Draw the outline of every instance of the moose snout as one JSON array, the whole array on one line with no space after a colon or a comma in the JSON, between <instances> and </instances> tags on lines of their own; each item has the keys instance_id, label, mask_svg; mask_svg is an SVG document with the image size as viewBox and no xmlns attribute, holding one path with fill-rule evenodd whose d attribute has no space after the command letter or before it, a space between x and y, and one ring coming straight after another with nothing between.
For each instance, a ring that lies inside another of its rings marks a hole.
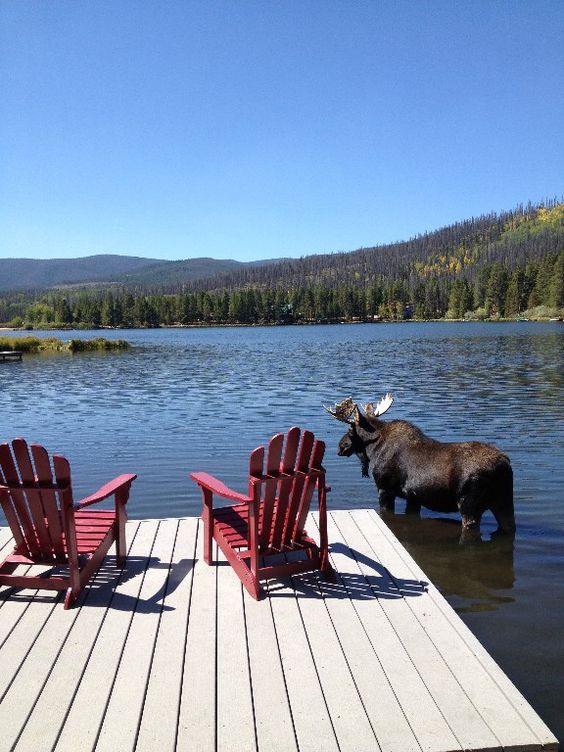
<instances>
[{"instance_id":1,"label":"moose snout","mask_svg":"<svg viewBox=\"0 0 564 752\"><path fill-rule=\"evenodd\" d=\"M339 442L337 454L340 456L348 457L352 455L354 450L353 449L352 443L348 437L343 439Z\"/></svg>"}]
</instances>

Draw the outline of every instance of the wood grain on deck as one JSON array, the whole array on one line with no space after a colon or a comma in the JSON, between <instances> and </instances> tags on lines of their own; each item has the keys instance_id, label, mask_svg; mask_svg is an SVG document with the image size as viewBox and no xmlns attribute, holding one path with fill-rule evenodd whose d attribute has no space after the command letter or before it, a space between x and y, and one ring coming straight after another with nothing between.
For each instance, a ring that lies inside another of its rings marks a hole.
<instances>
[{"instance_id":1,"label":"wood grain on deck","mask_svg":"<svg viewBox=\"0 0 564 752\"><path fill-rule=\"evenodd\" d=\"M328 515L332 561L339 573L336 584L323 583L315 572L266 584L267 596L258 603L249 597L226 562L209 568L202 560L202 527L196 518L128 522L129 555L125 570L116 570L114 555L108 556L92 584L72 610L64 611L60 595L50 592L0 589L0 752L141 751L227 751L446 752L453 750L558 750L558 743L550 731L373 510L337 511ZM7 528L0 529L0 551L11 544ZM310 518L308 530L316 537L315 518Z\"/></svg>"}]
</instances>

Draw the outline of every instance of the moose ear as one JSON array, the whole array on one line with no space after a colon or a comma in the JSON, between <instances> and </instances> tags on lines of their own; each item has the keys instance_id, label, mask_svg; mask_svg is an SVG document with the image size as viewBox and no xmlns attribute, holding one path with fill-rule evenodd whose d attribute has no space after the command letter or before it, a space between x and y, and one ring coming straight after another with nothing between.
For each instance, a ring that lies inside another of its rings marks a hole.
<instances>
[{"instance_id":1,"label":"moose ear","mask_svg":"<svg viewBox=\"0 0 564 752\"><path fill-rule=\"evenodd\" d=\"M366 414L369 418L376 418L382 415L390 408L393 403L394 399L392 393L387 393L377 404L375 407L373 403L368 403L364 406L364 410Z\"/></svg>"},{"instance_id":2,"label":"moose ear","mask_svg":"<svg viewBox=\"0 0 564 752\"><path fill-rule=\"evenodd\" d=\"M368 431L374 431L374 427L370 421L362 412L358 411L358 418L356 421L356 425L361 428Z\"/></svg>"}]
</instances>

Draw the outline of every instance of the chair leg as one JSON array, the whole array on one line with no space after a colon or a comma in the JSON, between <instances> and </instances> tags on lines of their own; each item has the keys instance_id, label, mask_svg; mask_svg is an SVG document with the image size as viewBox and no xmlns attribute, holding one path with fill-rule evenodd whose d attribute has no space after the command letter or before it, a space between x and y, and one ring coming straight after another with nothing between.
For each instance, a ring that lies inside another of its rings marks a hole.
<instances>
[{"instance_id":1,"label":"chair leg","mask_svg":"<svg viewBox=\"0 0 564 752\"><path fill-rule=\"evenodd\" d=\"M262 592L258 579L248 570L245 573L246 576L242 576L238 571L239 576L242 581L244 587L255 600L260 600Z\"/></svg>"},{"instance_id":2,"label":"chair leg","mask_svg":"<svg viewBox=\"0 0 564 752\"><path fill-rule=\"evenodd\" d=\"M324 581L336 582L336 574L329 560L327 526L327 516L326 499L327 489L323 483L319 487L319 519L320 541L319 557L320 559L320 568Z\"/></svg>"},{"instance_id":3,"label":"chair leg","mask_svg":"<svg viewBox=\"0 0 564 752\"><path fill-rule=\"evenodd\" d=\"M119 568L125 567L127 553L126 538L126 528L127 516L126 505L129 494L129 488L121 489L116 493L116 563Z\"/></svg>"},{"instance_id":4,"label":"chair leg","mask_svg":"<svg viewBox=\"0 0 564 752\"><path fill-rule=\"evenodd\" d=\"M119 568L123 568L126 563L127 551L125 529L125 520L122 525L121 520L118 520L118 527L116 539L116 566Z\"/></svg>"},{"instance_id":5,"label":"chair leg","mask_svg":"<svg viewBox=\"0 0 564 752\"><path fill-rule=\"evenodd\" d=\"M321 568L322 577L324 581L329 582L336 582L336 571L329 562L326 556L324 561L322 561Z\"/></svg>"},{"instance_id":6,"label":"chair leg","mask_svg":"<svg viewBox=\"0 0 564 752\"><path fill-rule=\"evenodd\" d=\"M213 536L213 522L212 499L212 493L208 489L202 488L203 496L204 500L202 512L202 517L204 529L204 561L209 565L213 564L212 548Z\"/></svg>"},{"instance_id":7,"label":"chair leg","mask_svg":"<svg viewBox=\"0 0 564 752\"><path fill-rule=\"evenodd\" d=\"M73 591L73 587L69 587L66 591L64 602L64 609L67 610L71 608L75 601L77 596Z\"/></svg>"}]
</instances>

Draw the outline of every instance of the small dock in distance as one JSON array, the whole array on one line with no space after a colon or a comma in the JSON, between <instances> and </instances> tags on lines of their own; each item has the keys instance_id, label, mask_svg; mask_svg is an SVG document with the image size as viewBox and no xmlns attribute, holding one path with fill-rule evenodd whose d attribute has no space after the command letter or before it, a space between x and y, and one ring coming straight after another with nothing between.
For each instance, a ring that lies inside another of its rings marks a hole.
<instances>
[{"instance_id":1,"label":"small dock in distance","mask_svg":"<svg viewBox=\"0 0 564 752\"><path fill-rule=\"evenodd\" d=\"M0 592L0 752L88 751L104 752L196 750L200 752L418 752L559 750L556 738L372 509L329 513L329 538L332 561L339 574L336 583L323 583L315 573L267 583L267 596L257 603L248 595L226 562L209 568L202 560L202 523L196 518L128 522L129 559L124 570L116 570L114 556L108 556L93 582L72 610L64 611L60 595L44 591ZM11 545L9 528L0 528L0 550ZM307 530L316 537L315 516L309 518Z\"/></svg>"},{"instance_id":2,"label":"small dock in distance","mask_svg":"<svg viewBox=\"0 0 564 752\"><path fill-rule=\"evenodd\" d=\"M0 351L0 362L17 361L22 361L23 352L19 350L9 350L7 351Z\"/></svg>"}]
</instances>

